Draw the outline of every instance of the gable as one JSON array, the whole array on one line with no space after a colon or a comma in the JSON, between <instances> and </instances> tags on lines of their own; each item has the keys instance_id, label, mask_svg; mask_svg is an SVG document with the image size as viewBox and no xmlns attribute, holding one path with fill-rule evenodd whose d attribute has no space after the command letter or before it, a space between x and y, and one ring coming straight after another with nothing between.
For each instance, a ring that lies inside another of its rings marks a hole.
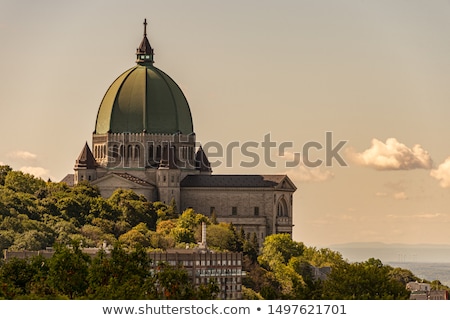
<instances>
[{"instance_id":1,"label":"gable","mask_svg":"<svg viewBox=\"0 0 450 320\"><path fill-rule=\"evenodd\" d=\"M114 174L111 174L104 177L98 179L92 182L92 184L97 186L100 188L105 187L109 187L113 186L116 188L122 188L127 189L140 186L138 184L129 180L120 177Z\"/></svg>"},{"instance_id":2,"label":"gable","mask_svg":"<svg viewBox=\"0 0 450 320\"><path fill-rule=\"evenodd\" d=\"M281 181L277 186L276 189L280 189L289 191L294 192L297 188L294 184L289 178L288 176L284 176L284 177Z\"/></svg>"},{"instance_id":3,"label":"gable","mask_svg":"<svg viewBox=\"0 0 450 320\"><path fill-rule=\"evenodd\" d=\"M133 191L144 196L149 201L155 201L154 196L155 186L136 177L126 174L116 174L112 173L114 174L109 174L96 180L92 181L92 185L94 185L98 187L103 198L109 198L113 194L115 190L120 189L132 190Z\"/></svg>"}]
</instances>

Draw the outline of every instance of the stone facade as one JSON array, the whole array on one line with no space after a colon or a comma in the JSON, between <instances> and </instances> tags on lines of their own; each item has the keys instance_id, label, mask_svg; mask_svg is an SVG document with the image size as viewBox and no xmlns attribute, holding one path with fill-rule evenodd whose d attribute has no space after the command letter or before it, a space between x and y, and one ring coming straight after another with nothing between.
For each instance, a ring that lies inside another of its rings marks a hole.
<instances>
[{"instance_id":1,"label":"stone facade","mask_svg":"<svg viewBox=\"0 0 450 320\"><path fill-rule=\"evenodd\" d=\"M266 188L250 187L230 187L226 188L222 187L191 187L187 186L181 188L181 205L183 208L192 207L197 211L205 215L210 216L214 213L219 221L231 223L237 227L242 227L246 233L255 233L261 241L268 235L275 233L292 233L293 221L292 217L293 207L291 194L296 190L293 186L289 189Z\"/></svg>"}]
</instances>

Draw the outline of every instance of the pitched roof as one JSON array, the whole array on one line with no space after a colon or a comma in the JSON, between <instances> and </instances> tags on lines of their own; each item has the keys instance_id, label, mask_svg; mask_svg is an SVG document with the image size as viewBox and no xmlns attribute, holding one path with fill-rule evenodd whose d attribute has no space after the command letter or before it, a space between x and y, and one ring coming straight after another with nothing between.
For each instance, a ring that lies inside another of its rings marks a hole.
<instances>
[{"instance_id":1,"label":"pitched roof","mask_svg":"<svg viewBox=\"0 0 450 320\"><path fill-rule=\"evenodd\" d=\"M213 187L232 188L269 188L296 189L295 185L290 180L286 175L188 175L180 183L181 187L202 187L209 188Z\"/></svg>"},{"instance_id":2,"label":"pitched roof","mask_svg":"<svg viewBox=\"0 0 450 320\"><path fill-rule=\"evenodd\" d=\"M195 158L196 169L202 172L212 172L211 165L208 159L206 154L201 146L200 145L196 153Z\"/></svg>"},{"instance_id":3,"label":"pitched roof","mask_svg":"<svg viewBox=\"0 0 450 320\"><path fill-rule=\"evenodd\" d=\"M71 187L74 186L74 174L67 174L60 182L66 183L67 185Z\"/></svg>"},{"instance_id":4,"label":"pitched roof","mask_svg":"<svg viewBox=\"0 0 450 320\"><path fill-rule=\"evenodd\" d=\"M86 143L77 159L75 164L75 168L95 169L97 167L97 163L87 143L86 141Z\"/></svg>"},{"instance_id":5,"label":"pitched roof","mask_svg":"<svg viewBox=\"0 0 450 320\"><path fill-rule=\"evenodd\" d=\"M116 175L127 180L143 186L154 186L154 185L144 180L130 174L126 173L114 172L116 173L112 173L112 175Z\"/></svg>"}]
</instances>

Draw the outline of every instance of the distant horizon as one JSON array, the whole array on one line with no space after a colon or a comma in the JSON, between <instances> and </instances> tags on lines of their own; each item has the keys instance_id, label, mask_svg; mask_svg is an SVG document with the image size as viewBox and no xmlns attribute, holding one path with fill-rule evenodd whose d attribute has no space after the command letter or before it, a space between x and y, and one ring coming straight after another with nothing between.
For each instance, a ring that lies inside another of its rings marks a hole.
<instances>
[{"instance_id":1,"label":"distant horizon","mask_svg":"<svg viewBox=\"0 0 450 320\"><path fill-rule=\"evenodd\" d=\"M384 263L392 262L401 263L450 263L450 245L442 244L403 244L395 243L391 244L381 243L359 242L357 243L353 243L330 245L328 248L334 251L341 253L343 257L352 262L362 262L367 260L370 258L375 258L380 260Z\"/></svg>"},{"instance_id":2,"label":"distant horizon","mask_svg":"<svg viewBox=\"0 0 450 320\"><path fill-rule=\"evenodd\" d=\"M397 245L406 246L418 247L425 246L446 247L450 247L450 243L424 243L426 242L418 243L409 243L391 242L393 243L385 242L370 241L366 242L362 241L357 241L355 242L347 242L330 244L327 246L350 246L355 245L353 246L360 245L365 246L372 245L376 245L393 246Z\"/></svg>"}]
</instances>

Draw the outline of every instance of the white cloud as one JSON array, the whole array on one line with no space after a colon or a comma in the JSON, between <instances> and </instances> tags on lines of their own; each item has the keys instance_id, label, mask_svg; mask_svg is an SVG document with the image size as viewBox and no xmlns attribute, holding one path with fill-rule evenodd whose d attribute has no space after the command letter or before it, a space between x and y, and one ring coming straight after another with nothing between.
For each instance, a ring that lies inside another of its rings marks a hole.
<instances>
[{"instance_id":1,"label":"white cloud","mask_svg":"<svg viewBox=\"0 0 450 320\"><path fill-rule=\"evenodd\" d=\"M334 173L329 170L322 169L321 167L309 167L305 166L303 162L303 158L297 153L285 151L283 155L279 154L274 154L274 156L285 161L285 164L295 164L287 173L293 180L305 182L321 182L329 180L334 178Z\"/></svg>"},{"instance_id":2,"label":"white cloud","mask_svg":"<svg viewBox=\"0 0 450 320\"><path fill-rule=\"evenodd\" d=\"M41 178L45 180L49 179L54 180L54 179L50 174L49 170L41 167L40 167L24 166L26 167L21 167L19 170L25 173L27 173L31 174L36 177Z\"/></svg>"},{"instance_id":3,"label":"white cloud","mask_svg":"<svg viewBox=\"0 0 450 320\"><path fill-rule=\"evenodd\" d=\"M396 193L393 195L394 199L399 200L404 200L408 199L408 197L405 192L399 192L397 193Z\"/></svg>"},{"instance_id":4,"label":"white cloud","mask_svg":"<svg viewBox=\"0 0 450 320\"><path fill-rule=\"evenodd\" d=\"M408 197L406 193L402 191L402 192L391 193L381 192L376 192L374 196L381 197L385 198L389 196L390 197L392 196L394 199L399 200L404 200L408 199Z\"/></svg>"},{"instance_id":5,"label":"white cloud","mask_svg":"<svg viewBox=\"0 0 450 320\"><path fill-rule=\"evenodd\" d=\"M418 214L414 215L415 217L423 219L432 219L441 218L445 218L449 215L441 213L424 213L422 214Z\"/></svg>"},{"instance_id":6,"label":"white cloud","mask_svg":"<svg viewBox=\"0 0 450 320\"><path fill-rule=\"evenodd\" d=\"M385 143L376 139L372 139L370 148L361 153L351 151L349 155L354 162L360 165L371 167L380 170L406 170L422 168L423 169L430 169L432 165L432 160L428 152L419 145L417 144L410 148L399 142L394 138L388 138Z\"/></svg>"},{"instance_id":7,"label":"white cloud","mask_svg":"<svg viewBox=\"0 0 450 320\"><path fill-rule=\"evenodd\" d=\"M320 182L327 181L334 178L334 173L329 170L324 170L319 167L309 168L303 165L300 165L293 170L290 170L287 174L294 180L305 182Z\"/></svg>"},{"instance_id":8,"label":"white cloud","mask_svg":"<svg viewBox=\"0 0 450 320\"><path fill-rule=\"evenodd\" d=\"M34 154L27 151L13 151L8 154L8 157L14 159L24 160L28 161L31 160L35 160L37 159L37 155Z\"/></svg>"},{"instance_id":9,"label":"white cloud","mask_svg":"<svg viewBox=\"0 0 450 320\"><path fill-rule=\"evenodd\" d=\"M434 178L440 181L440 183L441 187L446 188L450 187L450 157L448 157L444 162L439 165L437 169L435 169L431 170L430 175Z\"/></svg>"}]
</instances>

